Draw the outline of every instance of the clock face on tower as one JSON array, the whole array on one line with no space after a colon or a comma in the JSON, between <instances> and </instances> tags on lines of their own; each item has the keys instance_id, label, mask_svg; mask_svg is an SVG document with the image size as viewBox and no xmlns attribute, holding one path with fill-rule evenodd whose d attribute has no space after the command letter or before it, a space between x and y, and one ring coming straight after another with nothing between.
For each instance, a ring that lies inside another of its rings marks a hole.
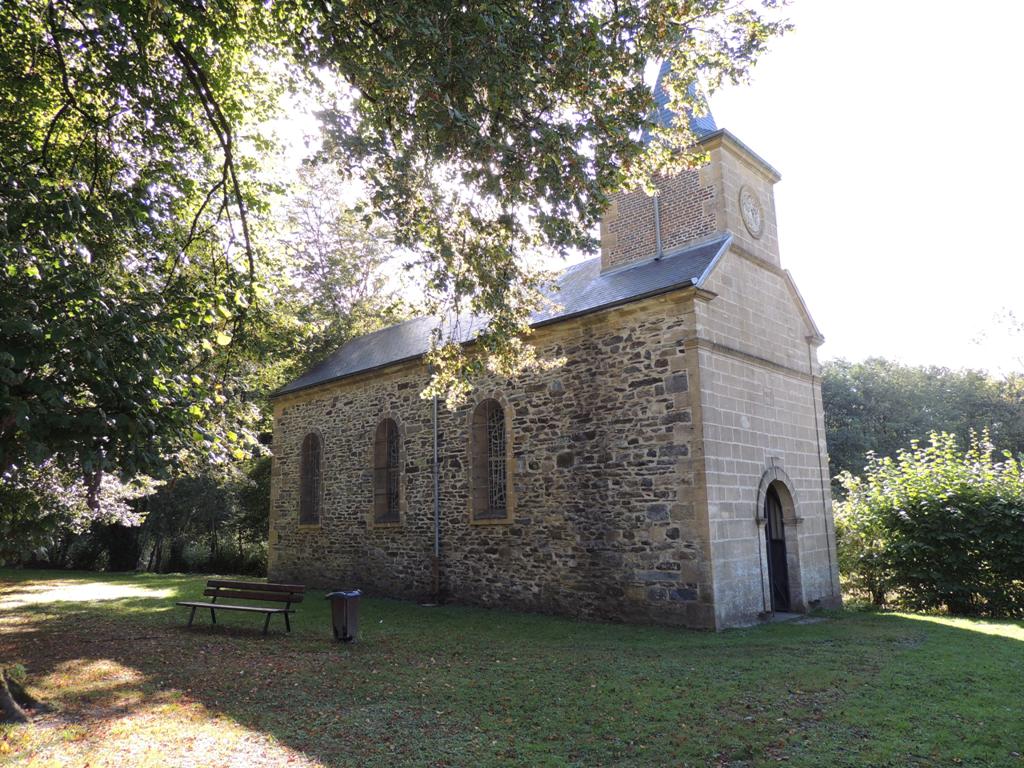
<instances>
[{"instance_id":1,"label":"clock face on tower","mask_svg":"<svg viewBox=\"0 0 1024 768\"><path fill-rule=\"evenodd\" d=\"M745 184L739 191L739 206L742 220L750 235L756 239L762 236L764 229L764 216L761 204L756 194Z\"/></svg>"}]
</instances>

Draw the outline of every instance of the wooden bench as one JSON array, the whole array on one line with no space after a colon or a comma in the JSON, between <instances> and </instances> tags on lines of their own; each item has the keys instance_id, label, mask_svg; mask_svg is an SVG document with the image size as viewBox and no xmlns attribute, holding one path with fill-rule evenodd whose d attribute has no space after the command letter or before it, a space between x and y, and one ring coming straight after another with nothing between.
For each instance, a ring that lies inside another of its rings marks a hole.
<instances>
[{"instance_id":1,"label":"wooden bench","mask_svg":"<svg viewBox=\"0 0 1024 768\"><path fill-rule=\"evenodd\" d=\"M284 617L287 631L290 632L289 614L294 612L291 604L302 602L306 588L301 585L294 585L212 579L207 582L203 595L212 598L210 602L178 601L177 605L192 608L187 626L192 626L196 611L200 608L209 608L212 622L216 625L216 610L225 610L265 614L263 634L267 634L270 618L277 613ZM284 607L276 607L217 603L218 598L254 601L286 603Z\"/></svg>"}]
</instances>

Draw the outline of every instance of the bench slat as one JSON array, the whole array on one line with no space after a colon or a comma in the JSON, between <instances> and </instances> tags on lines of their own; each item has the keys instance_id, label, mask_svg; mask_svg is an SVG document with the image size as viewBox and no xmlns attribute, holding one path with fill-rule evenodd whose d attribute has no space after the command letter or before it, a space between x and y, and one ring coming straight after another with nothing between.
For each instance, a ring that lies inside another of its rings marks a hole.
<instances>
[{"instance_id":1,"label":"bench slat","mask_svg":"<svg viewBox=\"0 0 1024 768\"><path fill-rule=\"evenodd\" d=\"M208 588L204 590L204 596L211 597L225 598L247 600L256 600L278 602L290 602L294 603L301 602L304 596L300 594L275 592L261 592L253 590L237 590L224 588L214 589Z\"/></svg>"},{"instance_id":2,"label":"bench slat","mask_svg":"<svg viewBox=\"0 0 1024 768\"><path fill-rule=\"evenodd\" d=\"M246 589L257 590L265 592L280 592L303 593L306 589L304 585L279 584L275 583L238 581L233 580L213 579L207 581L207 587L220 587L236 589Z\"/></svg>"},{"instance_id":3,"label":"bench slat","mask_svg":"<svg viewBox=\"0 0 1024 768\"><path fill-rule=\"evenodd\" d=\"M209 608L217 610L231 610L251 612L270 613L295 613L294 609L271 607L243 606L227 604L182 601L176 603L176 605L190 607L205 608Z\"/></svg>"}]
</instances>

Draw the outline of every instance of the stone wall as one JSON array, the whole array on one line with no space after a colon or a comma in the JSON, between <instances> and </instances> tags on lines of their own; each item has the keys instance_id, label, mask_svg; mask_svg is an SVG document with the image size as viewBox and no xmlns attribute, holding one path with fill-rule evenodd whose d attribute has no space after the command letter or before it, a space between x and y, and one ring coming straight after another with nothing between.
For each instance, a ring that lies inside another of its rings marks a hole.
<instances>
[{"instance_id":1,"label":"stone wall","mask_svg":"<svg viewBox=\"0 0 1024 768\"><path fill-rule=\"evenodd\" d=\"M514 506L509 524L473 523L469 503L469 429L472 403L452 413L440 407L441 573L443 589L452 600L589 617L715 626L708 554L708 521L695 484L694 431L690 382L696 371L696 356L684 350L695 324L692 290L679 292L539 329L534 338L542 354L565 358L565 365L518 381L479 381L478 398L496 397L510 413L513 455ZM282 397L276 401L269 577L331 587L359 586L374 593L413 598L430 594L433 535L431 402L419 398L427 374L419 364L408 364ZM402 522L381 528L372 524L372 439L379 419L395 418L403 438ZM324 441L323 502L320 526L298 525L298 454L304 434L319 429Z\"/></svg>"}]
</instances>

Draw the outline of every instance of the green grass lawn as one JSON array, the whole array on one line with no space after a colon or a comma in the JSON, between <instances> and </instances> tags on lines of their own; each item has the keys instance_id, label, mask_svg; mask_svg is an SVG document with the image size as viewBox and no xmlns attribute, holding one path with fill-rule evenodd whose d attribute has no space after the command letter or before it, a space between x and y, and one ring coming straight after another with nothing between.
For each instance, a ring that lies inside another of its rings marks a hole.
<instances>
[{"instance_id":1,"label":"green grass lawn","mask_svg":"<svg viewBox=\"0 0 1024 768\"><path fill-rule=\"evenodd\" d=\"M188 614L173 601L199 598L205 577L94 574L0 570L0 663L23 663L31 689L56 707L29 726L0 726L0 763L18 766L486 766L750 766L783 763L792 766L1024 766L1024 623L849 612L825 615L820 622L778 624L714 634L674 629L601 624L462 607L427 608L395 601L363 600L360 643L349 647L331 641L327 602L314 592L296 613L291 636L274 619L269 637L260 637L261 617L221 613L216 628L200 613L192 630L183 627Z\"/></svg>"}]
</instances>

